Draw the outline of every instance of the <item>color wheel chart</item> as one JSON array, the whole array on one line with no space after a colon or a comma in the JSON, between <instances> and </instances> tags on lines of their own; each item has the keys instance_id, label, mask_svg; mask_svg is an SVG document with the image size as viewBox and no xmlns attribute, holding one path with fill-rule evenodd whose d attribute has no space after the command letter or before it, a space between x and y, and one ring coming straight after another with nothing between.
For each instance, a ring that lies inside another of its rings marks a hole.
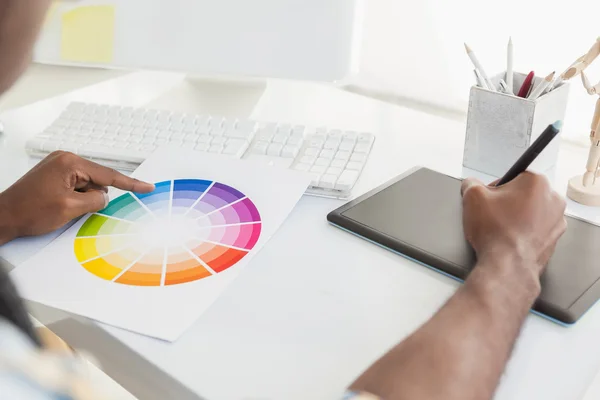
<instances>
[{"instance_id":1,"label":"color wheel chart","mask_svg":"<svg viewBox=\"0 0 600 400\"><path fill-rule=\"evenodd\" d=\"M157 286L174 285L199 280L222 272L236 264L255 246L260 236L262 224L260 214L253 202L240 191L219 182L194 179L183 179L157 183L154 192L147 194L126 193L111 201L105 209L91 215L80 228L74 243L75 257L85 269L100 278L120 284L140 286Z\"/></svg>"}]
</instances>

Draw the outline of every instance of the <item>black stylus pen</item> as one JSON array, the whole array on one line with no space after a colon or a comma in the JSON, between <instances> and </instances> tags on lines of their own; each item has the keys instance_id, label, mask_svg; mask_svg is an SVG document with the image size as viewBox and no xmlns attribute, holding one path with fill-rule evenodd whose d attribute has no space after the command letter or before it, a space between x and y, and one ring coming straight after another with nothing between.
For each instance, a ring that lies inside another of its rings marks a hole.
<instances>
[{"instance_id":1,"label":"black stylus pen","mask_svg":"<svg viewBox=\"0 0 600 400\"><path fill-rule=\"evenodd\" d=\"M559 120L547 127L544 131L526 151L522 155L515 163L498 182L495 186L500 186L509 182L525 171L546 147L559 133L562 127L562 121Z\"/></svg>"}]
</instances>

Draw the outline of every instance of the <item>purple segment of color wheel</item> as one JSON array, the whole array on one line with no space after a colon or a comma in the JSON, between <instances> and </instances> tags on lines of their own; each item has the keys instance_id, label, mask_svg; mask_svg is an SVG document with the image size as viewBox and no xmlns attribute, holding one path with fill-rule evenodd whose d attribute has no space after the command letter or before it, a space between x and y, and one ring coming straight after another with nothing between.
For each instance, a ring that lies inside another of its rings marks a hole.
<instances>
[{"instance_id":1,"label":"purple segment of color wheel","mask_svg":"<svg viewBox=\"0 0 600 400\"><path fill-rule=\"evenodd\" d=\"M240 218L240 222L247 222L260 221L260 215L258 211L253 203L250 199L244 199L244 200L231 206L236 212Z\"/></svg>"},{"instance_id":2,"label":"purple segment of color wheel","mask_svg":"<svg viewBox=\"0 0 600 400\"><path fill-rule=\"evenodd\" d=\"M207 192L204 195L195 208L205 213L208 213L223 207L240 199L245 197L242 193L226 185L215 183L211 189Z\"/></svg>"},{"instance_id":3,"label":"purple segment of color wheel","mask_svg":"<svg viewBox=\"0 0 600 400\"><path fill-rule=\"evenodd\" d=\"M241 201L212 214L209 217L212 224L216 225L241 223L250 222L256 222L260 221L260 214L250 199L247 198Z\"/></svg>"}]
</instances>

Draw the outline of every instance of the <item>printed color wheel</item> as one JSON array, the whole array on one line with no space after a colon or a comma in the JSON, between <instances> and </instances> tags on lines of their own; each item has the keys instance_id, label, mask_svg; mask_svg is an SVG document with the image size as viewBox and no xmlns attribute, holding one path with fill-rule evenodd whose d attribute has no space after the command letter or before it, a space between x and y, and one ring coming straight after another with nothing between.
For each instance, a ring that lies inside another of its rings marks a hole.
<instances>
[{"instance_id":1,"label":"printed color wheel","mask_svg":"<svg viewBox=\"0 0 600 400\"><path fill-rule=\"evenodd\" d=\"M261 232L261 221L259 212L251 200L234 188L217 182L192 179L158 182L154 192L147 194L127 193L111 201L105 209L90 216L80 228L74 243L75 256L84 268L100 278L122 284L141 286L159 286L180 284L205 278L221 272L236 264L256 245Z\"/></svg>"}]
</instances>

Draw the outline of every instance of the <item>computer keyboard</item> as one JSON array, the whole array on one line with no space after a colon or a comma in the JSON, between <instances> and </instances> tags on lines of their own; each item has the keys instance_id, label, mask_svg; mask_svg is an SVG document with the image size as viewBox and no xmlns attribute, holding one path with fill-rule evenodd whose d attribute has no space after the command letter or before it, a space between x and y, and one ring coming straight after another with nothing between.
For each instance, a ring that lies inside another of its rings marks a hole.
<instances>
[{"instance_id":1,"label":"computer keyboard","mask_svg":"<svg viewBox=\"0 0 600 400\"><path fill-rule=\"evenodd\" d=\"M69 151L104 165L123 170L133 170L159 146L170 144L194 149L200 153L222 154L230 157L257 161L270 165L312 173L312 182L306 193L341 198L349 196L369 157L375 139L374 134L323 128L309 128L299 125L177 113L161 110L80 103L71 103L63 113L45 130L27 142L27 152L33 156L43 157L53 151L60 150Z\"/></svg>"}]
</instances>

